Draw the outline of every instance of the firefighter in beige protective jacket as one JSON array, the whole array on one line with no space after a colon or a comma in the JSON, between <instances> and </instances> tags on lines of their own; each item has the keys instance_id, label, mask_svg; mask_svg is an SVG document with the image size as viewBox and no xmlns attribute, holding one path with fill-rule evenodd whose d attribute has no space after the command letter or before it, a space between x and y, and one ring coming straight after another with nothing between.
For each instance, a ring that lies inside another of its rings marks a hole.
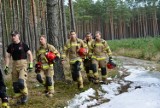
<instances>
[{"instance_id":1,"label":"firefighter in beige protective jacket","mask_svg":"<svg viewBox=\"0 0 160 108\"><path fill-rule=\"evenodd\" d=\"M92 35L90 32L86 33L84 41L85 45L86 44L88 52L87 50L87 54L83 59L84 68L86 72L88 80L92 82L93 80L93 76L92 65L91 54L89 53L90 51L92 41L94 41L94 39L92 39Z\"/></svg>"},{"instance_id":2,"label":"firefighter in beige protective jacket","mask_svg":"<svg viewBox=\"0 0 160 108\"><path fill-rule=\"evenodd\" d=\"M90 53L92 56L91 55L92 61L92 68L94 76L95 82L95 83L99 83L99 77L98 70L100 67L101 71L102 79L103 83L106 83L107 77L106 61L107 57L109 57L109 61L112 61L112 53L109 46L106 41L101 38L101 32L97 31L96 31L95 35L95 39L94 42L93 40L91 44Z\"/></svg>"},{"instance_id":3,"label":"firefighter in beige protective jacket","mask_svg":"<svg viewBox=\"0 0 160 108\"><path fill-rule=\"evenodd\" d=\"M72 78L73 80L78 82L78 88L81 89L83 88L83 81L81 72L82 68L82 59L78 53L80 49L81 48L85 47L85 45L83 41L84 40L82 40L78 38L77 37L76 32L74 31L70 31L70 38L67 42L64 47L64 51L62 55L62 61L66 59L66 57L69 57L70 68L71 70Z\"/></svg>"},{"instance_id":4,"label":"firefighter in beige protective jacket","mask_svg":"<svg viewBox=\"0 0 160 108\"><path fill-rule=\"evenodd\" d=\"M54 82L53 78L54 74L53 66L55 61L56 61L56 59L60 57L60 53L57 50L53 45L47 43L47 40L45 35L41 35L43 36L40 36L40 46L36 53L37 63L35 66L36 70L35 70L37 74L37 77L36 77L39 82L45 85L46 89L45 91L46 95L46 96L51 97L53 96L54 90Z\"/></svg>"}]
</instances>

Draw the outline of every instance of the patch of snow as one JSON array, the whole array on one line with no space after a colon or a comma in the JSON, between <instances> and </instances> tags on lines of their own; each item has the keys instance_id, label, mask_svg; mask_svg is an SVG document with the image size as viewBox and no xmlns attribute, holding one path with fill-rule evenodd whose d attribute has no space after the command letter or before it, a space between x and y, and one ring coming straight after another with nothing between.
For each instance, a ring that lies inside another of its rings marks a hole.
<instances>
[{"instance_id":1,"label":"patch of snow","mask_svg":"<svg viewBox=\"0 0 160 108\"><path fill-rule=\"evenodd\" d=\"M159 108L160 102L160 89L158 86L157 88L153 87L145 87L147 88L137 89L131 92L127 92L119 95L112 99L110 102L106 103L100 105L95 107L96 108Z\"/></svg>"},{"instance_id":2,"label":"patch of snow","mask_svg":"<svg viewBox=\"0 0 160 108\"><path fill-rule=\"evenodd\" d=\"M93 96L95 96L95 92L97 92L93 89L92 88L88 89L88 90L77 95L77 93L74 98L68 102L69 106L65 108L86 108L86 106L91 105L97 103L96 99L93 99L92 102L90 97Z\"/></svg>"}]
</instances>

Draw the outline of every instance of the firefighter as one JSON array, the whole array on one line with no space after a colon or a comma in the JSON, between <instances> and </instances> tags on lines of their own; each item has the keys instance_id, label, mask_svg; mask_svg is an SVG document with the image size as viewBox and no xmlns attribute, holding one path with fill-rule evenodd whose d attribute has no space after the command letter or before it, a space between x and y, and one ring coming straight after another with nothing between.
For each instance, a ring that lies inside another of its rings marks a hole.
<instances>
[{"instance_id":1,"label":"firefighter","mask_svg":"<svg viewBox=\"0 0 160 108\"><path fill-rule=\"evenodd\" d=\"M79 89L83 89L83 81L81 72L82 66L82 59L79 54L79 52L79 51L82 51L82 52L80 52L82 54L83 52L84 50L83 49L85 46L84 41L78 38L77 37L76 32L74 31L70 31L70 38L67 42L64 47L64 51L61 57L62 59L62 64L64 64L63 62L66 58L67 54L69 56L69 60L71 72L73 81L79 82L78 83L78 87ZM82 47L82 50L81 49Z\"/></svg>"},{"instance_id":2,"label":"firefighter","mask_svg":"<svg viewBox=\"0 0 160 108\"><path fill-rule=\"evenodd\" d=\"M109 46L108 45L106 41L101 38L101 33L100 31L96 31L95 34L95 38L94 42L93 40L91 44L90 53L92 53L92 68L93 72L95 81L94 79L95 84L96 83L99 83L99 77L98 70L100 67L101 71L101 75L103 83L106 83L107 79L107 74L106 63L107 65L106 60L108 55L109 56L109 60L111 63L112 59L112 53Z\"/></svg>"},{"instance_id":3,"label":"firefighter","mask_svg":"<svg viewBox=\"0 0 160 108\"><path fill-rule=\"evenodd\" d=\"M93 74L91 66L92 67L91 65L92 63L91 57L91 54L87 53L87 54L83 60L84 67L87 75L88 80L91 81L93 80ZM87 52L90 52L89 49L90 51L91 45L92 40L93 42L92 35L89 31L88 33L86 33L85 37L84 42L87 46L88 50Z\"/></svg>"},{"instance_id":4,"label":"firefighter","mask_svg":"<svg viewBox=\"0 0 160 108\"><path fill-rule=\"evenodd\" d=\"M6 75L10 73L9 68L10 59L12 56L12 75L13 87L15 95L14 97L18 99L18 103L23 104L27 102L28 98L28 90L26 81L27 79L27 73L31 71L32 71L33 67L33 59L32 54L27 44L26 44L20 40L20 35L18 31L12 31L11 34L12 39L12 43L8 46L5 59L5 67L4 71ZM29 65L28 65L27 58L27 54L29 58ZM28 71L27 71L27 67L28 67Z\"/></svg>"},{"instance_id":5,"label":"firefighter","mask_svg":"<svg viewBox=\"0 0 160 108\"><path fill-rule=\"evenodd\" d=\"M8 97L6 91L6 86L4 82L3 75L1 69L0 70L0 97L2 101L2 108L9 108L8 99Z\"/></svg>"},{"instance_id":6,"label":"firefighter","mask_svg":"<svg viewBox=\"0 0 160 108\"><path fill-rule=\"evenodd\" d=\"M53 67L54 61L60 57L60 54L54 46L48 43L47 42L47 37L45 35L41 35L40 38L40 46L36 52L36 56L37 62L36 66L37 80L41 83L45 85L46 91L45 89L46 96L51 97L53 96L54 90L54 79L53 81L54 72ZM44 76L45 78L42 77Z\"/></svg>"}]
</instances>

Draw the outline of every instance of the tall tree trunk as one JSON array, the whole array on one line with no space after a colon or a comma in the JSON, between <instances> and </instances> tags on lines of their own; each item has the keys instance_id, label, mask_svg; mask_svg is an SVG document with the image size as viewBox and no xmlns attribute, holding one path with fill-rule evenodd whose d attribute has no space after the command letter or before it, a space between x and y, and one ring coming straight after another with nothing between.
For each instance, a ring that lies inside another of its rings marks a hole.
<instances>
[{"instance_id":1,"label":"tall tree trunk","mask_svg":"<svg viewBox=\"0 0 160 108\"><path fill-rule=\"evenodd\" d=\"M71 30L76 30L75 25L74 10L73 7L72 0L69 0L70 13L71 17Z\"/></svg>"},{"instance_id":2,"label":"tall tree trunk","mask_svg":"<svg viewBox=\"0 0 160 108\"><path fill-rule=\"evenodd\" d=\"M64 0L61 0L61 4L62 16L62 22L63 30L63 34L64 44L67 40L67 28L66 19L66 15L64 7Z\"/></svg>"},{"instance_id":3,"label":"tall tree trunk","mask_svg":"<svg viewBox=\"0 0 160 108\"><path fill-rule=\"evenodd\" d=\"M3 35L6 37L5 40L7 42L7 46L9 44L8 31L8 27L7 23L8 25L7 20L6 14L5 3L6 3L5 0L2 0L2 4L3 2L2 6L3 16L2 14L3 18L3 23L2 21L3 25Z\"/></svg>"},{"instance_id":4,"label":"tall tree trunk","mask_svg":"<svg viewBox=\"0 0 160 108\"><path fill-rule=\"evenodd\" d=\"M2 53L0 53L0 57L4 57L5 53L4 54L5 50L5 46L4 47L5 44L4 45L4 41L5 43L4 38L2 30L2 5L1 0L0 1L0 51L2 51ZM2 44L2 48L1 46Z\"/></svg>"},{"instance_id":5,"label":"tall tree trunk","mask_svg":"<svg viewBox=\"0 0 160 108\"><path fill-rule=\"evenodd\" d=\"M111 36L111 40L114 40L114 33L113 20L113 15L111 11L110 16L110 26Z\"/></svg>"},{"instance_id":6,"label":"tall tree trunk","mask_svg":"<svg viewBox=\"0 0 160 108\"><path fill-rule=\"evenodd\" d=\"M18 24L17 22L18 26L18 31L22 31L22 19L20 13L20 9L19 2L20 1L16 0L16 6L15 4L17 17ZM22 14L22 13L21 12L21 14Z\"/></svg>"},{"instance_id":7,"label":"tall tree trunk","mask_svg":"<svg viewBox=\"0 0 160 108\"><path fill-rule=\"evenodd\" d=\"M28 44L29 43L27 35L27 0L23 0L22 2L23 10L23 26L22 24L23 28L22 26L23 30L23 35L24 39L23 37L24 42Z\"/></svg>"},{"instance_id":8,"label":"tall tree trunk","mask_svg":"<svg viewBox=\"0 0 160 108\"><path fill-rule=\"evenodd\" d=\"M158 33L158 28L157 17L156 10L154 8L153 15L153 32L154 34L152 35L156 36L160 33Z\"/></svg>"},{"instance_id":9,"label":"tall tree trunk","mask_svg":"<svg viewBox=\"0 0 160 108\"><path fill-rule=\"evenodd\" d=\"M32 37L36 37L32 39L35 39L35 50L37 50L38 42L39 38L38 40L37 29L37 19L36 12L36 8L34 0L31 0L32 4L32 8L33 22L34 32L34 36Z\"/></svg>"},{"instance_id":10,"label":"tall tree trunk","mask_svg":"<svg viewBox=\"0 0 160 108\"><path fill-rule=\"evenodd\" d=\"M122 27L123 29L122 24L122 18L120 18L119 25L119 33L120 39L123 38L122 31Z\"/></svg>"},{"instance_id":11,"label":"tall tree trunk","mask_svg":"<svg viewBox=\"0 0 160 108\"><path fill-rule=\"evenodd\" d=\"M48 33L49 43L54 45L57 49L61 49L59 48L62 47L60 41L58 44L59 36L58 38L59 30L58 15L59 17L58 12L58 0L47 0L47 12L48 28ZM55 63L54 67L55 75L55 80L64 80L64 73L62 65L60 60L59 60Z\"/></svg>"},{"instance_id":12,"label":"tall tree trunk","mask_svg":"<svg viewBox=\"0 0 160 108\"><path fill-rule=\"evenodd\" d=\"M60 3L64 1L59 0L58 2L58 8L59 12L58 10L59 16L58 20L59 19L60 19L59 22L59 31L62 31L60 32L59 33L59 39L61 42L63 47L64 43L64 38L63 33L63 29L62 16L62 7L63 3ZM60 50L61 52L63 51L61 50Z\"/></svg>"},{"instance_id":13,"label":"tall tree trunk","mask_svg":"<svg viewBox=\"0 0 160 108\"><path fill-rule=\"evenodd\" d=\"M40 23L39 31L40 29L39 33L41 34L45 34L43 32L42 26L43 28L43 22L42 24L43 19L42 21L43 17L42 19L43 6L42 0L39 0L39 9L40 13L39 11L40 16L39 20L40 19L39 23Z\"/></svg>"}]
</instances>

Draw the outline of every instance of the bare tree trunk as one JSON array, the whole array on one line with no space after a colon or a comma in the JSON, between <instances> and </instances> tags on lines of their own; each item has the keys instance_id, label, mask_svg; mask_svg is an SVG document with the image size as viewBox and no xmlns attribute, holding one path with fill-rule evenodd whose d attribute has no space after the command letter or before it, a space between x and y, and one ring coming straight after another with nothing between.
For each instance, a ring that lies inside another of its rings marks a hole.
<instances>
[{"instance_id":1,"label":"bare tree trunk","mask_svg":"<svg viewBox=\"0 0 160 108\"><path fill-rule=\"evenodd\" d=\"M122 31L123 31L122 28L123 28L122 25L122 18L120 18L119 25L119 33L120 39L123 38Z\"/></svg>"},{"instance_id":2,"label":"bare tree trunk","mask_svg":"<svg viewBox=\"0 0 160 108\"><path fill-rule=\"evenodd\" d=\"M69 0L70 13L71 17L71 30L76 30L75 25L74 10L73 7L72 0Z\"/></svg>"},{"instance_id":3,"label":"bare tree trunk","mask_svg":"<svg viewBox=\"0 0 160 108\"><path fill-rule=\"evenodd\" d=\"M156 10L154 10L153 15L153 30L154 36L157 36L159 34L158 29L157 17Z\"/></svg>"},{"instance_id":4,"label":"bare tree trunk","mask_svg":"<svg viewBox=\"0 0 160 108\"><path fill-rule=\"evenodd\" d=\"M3 28L2 24L2 20L3 22L2 17L2 5L1 0L0 1L0 51L2 51L2 53L0 53L0 57L4 57L5 55L4 51L5 53L5 45L4 47L5 43L3 42L5 42L3 34L3 33L2 29L3 31L2 26Z\"/></svg>"},{"instance_id":5,"label":"bare tree trunk","mask_svg":"<svg viewBox=\"0 0 160 108\"><path fill-rule=\"evenodd\" d=\"M24 42L26 42L28 44L29 43L27 35L27 21L26 23L27 19L27 0L23 0L23 32Z\"/></svg>"},{"instance_id":6,"label":"bare tree trunk","mask_svg":"<svg viewBox=\"0 0 160 108\"><path fill-rule=\"evenodd\" d=\"M57 49L61 49L59 48L62 47L60 42L58 42L59 38L58 40L59 36L58 38L59 30L58 15L59 17L58 12L58 0L47 0L47 12L48 28L48 33L49 43L54 45ZM55 75L55 80L62 80L66 79L64 77L64 73L62 65L60 60L59 60L55 63L54 67Z\"/></svg>"},{"instance_id":7,"label":"bare tree trunk","mask_svg":"<svg viewBox=\"0 0 160 108\"><path fill-rule=\"evenodd\" d=\"M113 20L113 16L111 11L110 16L110 25L111 35L111 39L114 40L114 33Z\"/></svg>"},{"instance_id":8,"label":"bare tree trunk","mask_svg":"<svg viewBox=\"0 0 160 108\"><path fill-rule=\"evenodd\" d=\"M63 3L60 3L64 1L60 0L58 2L59 18L60 19L59 22L59 26L60 24L59 29L61 32L59 32L59 39L61 42L63 47L64 43L64 38L63 33L64 35L63 31L63 27L62 18L62 9ZM62 51L62 50L61 49L61 51Z\"/></svg>"},{"instance_id":9,"label":"bare tree trunk","mask_svg":"<svg viewBox=\"0 0 160 108\"><path fill-rule=\"evenodd\" d=\"M39 1L40 11L40 34L45 34L45 33L43 22L44 18L43 15L44 17L43 12L43 7L44 9L43 1L41 0Z\"/></svg>"},{"instance_id":10,"label":"bare tree trunk","mask_svg":"<svg viewBox=\"0 0 160 108\"><path fill-rule=\"evenodd\" d=\"M34 32L34 36L32 37L36 37L32 39L35 39L35 50L37 50L38 42L39 38L38 40L37 31L37 20L36 16L37 18L36 13L36 8L34 0L31 0L32 4L32 8L33 22Z\"/></svg>"},{"instance_id":11,"label":"bare tree trunk","mask_svg":"<svg viewBox=\"0 0 160 108\"><path fill-rule=\"evenodd\" d=\"M42 26L43 28L42 18L43 20L42 15L43 9L43 5L42 0L39 0L39 9L40 13L39 11L40 17L40 22L39 20L40 24L39 31L40 29L39 33L41 34L45 34L43 32Z\"/></svg>"},{"instance_id":12,"label":"bare tree trunk","mask_svg":"<svg viewBox=\"0 0 160 108\"><path fill-rule=\"evenodd\" d=\"M62 22L63 30L63 34L64 44L67 40L67 30L66 17L64 6L64 0L61 0L61 4L62 16Z\"/></svg>"},{"instance_id":13,"label":"bare tree trunk","mask_svg":"<svg viewBox=\"0 0 160 108\"><path fill-rule=\"evenodd\" d=\"M19 2L20 1L16 0L16 6L15 4L17 17L18 24L17 22L18 26L17 24L18 28L18 31L22 31L22 19L20 14L20 10L19 7L20 9ZM22 14L22 13L21 12L21 14Z\"/></svg>"},{"instance_id":14,"label":"bare tree trunk","mask_svg":"<svg viewBox=\"0 0 160 108\"><path fill-rule=\"evenodd\" d=\"M2 0L2 4L3 2L2 6L3 16L2 14L3 20L2 24L3 22L3 36L7 37L5 39L7 46L9 43L8 32L8 28L6 15L5 2L5 0Z\"/></svg>"}]
</instances>

